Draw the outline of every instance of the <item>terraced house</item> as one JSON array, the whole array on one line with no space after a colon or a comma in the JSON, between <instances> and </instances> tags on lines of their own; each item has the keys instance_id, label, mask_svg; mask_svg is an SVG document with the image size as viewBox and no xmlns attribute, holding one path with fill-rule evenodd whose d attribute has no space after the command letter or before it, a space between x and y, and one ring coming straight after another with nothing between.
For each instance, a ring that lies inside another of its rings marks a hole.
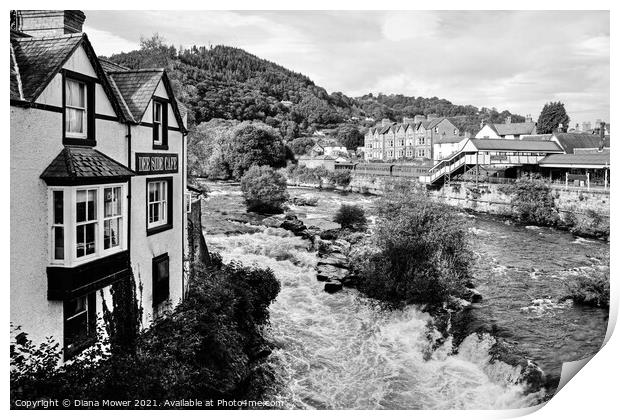
<instances>
[{"instance_id":1,"label":"terraced house","mask_svg":"<svg viewBox=\"0 0 620 420\"><path fill-rule=\"evenodd\" d=\"M365 137L365 160L386 161L420 159L434 159L433 152L433 144L437 141L446 137L458 136L459 131L449 118L443 117L417 115L413 118L403 118L402 124L394 123L388 119L383 119L380 126L370 128Z\"/></svg>"},{"instance_id":2,"label":"terraced house","mask_svg":"<svg viewBox=\"0 0 620 420\"><path fill-rule=\"evenodd\" d=\"M110 288L115 282L132 277L138 283L145 325L182 299L184 292L184 239L186 223L185 210L186 122L164 69L133 70L99 59L82 28L85 16L81 11L16 11L10 36L11 214L11 321L37 343L50 336L62 343L66 360L90 345L95 338L96 323L104 304L112 309Z\"/></svg>"}]
</instances>

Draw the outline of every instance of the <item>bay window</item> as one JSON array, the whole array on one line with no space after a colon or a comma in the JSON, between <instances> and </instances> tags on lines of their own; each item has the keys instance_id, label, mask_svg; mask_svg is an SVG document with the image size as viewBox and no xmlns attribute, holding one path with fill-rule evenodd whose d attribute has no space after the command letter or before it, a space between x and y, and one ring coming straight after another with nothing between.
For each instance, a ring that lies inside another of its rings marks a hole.
<instances>
[{"instance_id":1,"label":"bay window","mask_svg":"<svg viewBox=\"0 0 620 420\"><path fill-rule=\"evenodd\" d=\"M55 187L51 188L51 233L50 260L52 265L73 266L126 249L126 222L127 218L126 209L126 197L124 184L111 185Z\"/></svg>"}]
</instances>

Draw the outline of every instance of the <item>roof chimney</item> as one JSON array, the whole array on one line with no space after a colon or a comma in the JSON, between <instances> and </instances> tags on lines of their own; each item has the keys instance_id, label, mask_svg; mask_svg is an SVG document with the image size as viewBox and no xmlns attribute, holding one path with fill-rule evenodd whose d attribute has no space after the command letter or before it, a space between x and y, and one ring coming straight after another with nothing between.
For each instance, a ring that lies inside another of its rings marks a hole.
<instances>
[{"instance_id":1,"label":"roof chimney","mask_svg":"<svg viewBox=\"0 0 620 420\"><path fill-rule=\"evenodd\" d=\"M382 124L381 122L382 127L387 127L385 126L391 125L392 121L390 119L386 118L385 118L383 119L382 120Z\"/></svg>"},{"instance_id":2,"label":"roof chimney","mask_svg":"<svg viewBox=\"0 0 620 420\"><path fill-rule=\"evenodd\" d=\"M483 118L480 123L480 129L481 129L485 126L485 122Z\"/></svg>"},{"instance_id":3,"label":"roof chimney","mask_svg":"<svg viewBox=\"0 0 620 420\"><path fill-rule=\"evenodd\" d=\"M505 120L505 124L511 124L511 117L510 115L506 117Z\"/></svg>"},{"instance_id":4,"label":"roof chimney","mask_svg":"<svg viewBox=\"0 0 620 420\"><path fill-rule=\"evenodd\" d=\"M531 123L532 122L533 122L531 114L527 114L525 118L525 122Z\"/></svg>"},{"instance_id":5,"label":"roof chimney","mask_svg":"<svg viewBox=\"0 0 620 420\"><path fill-rule=\"evenodd\" d=\"M21 11L16 11L16 21L15 26L17 30L36 37L49 36L58 36L75 33L81 33L83 24L85 20L85 14L79 10L25 10Z\"/></svg>"},{"instance_id":6,"label":"roof chimney","mask_svg":"<svg viewBox=\"0 0 620 420\"><path fill-rule=\"evenodd\" d=\"M599 149L598 147L599 152L603 150L604 148L605 131L605 127L606 123L602 121L600 123L600 130Z\"/></svg>"},{"instance_id":7,"label":"roof chimney","mask_svg":"<svg viewBox=\"0 0 620 420\"><path fill-rule=\"evenodd\" d=\"M403 118L403 124L414 124L414 118L404 117Z\"/></svg>"}]
</instances>

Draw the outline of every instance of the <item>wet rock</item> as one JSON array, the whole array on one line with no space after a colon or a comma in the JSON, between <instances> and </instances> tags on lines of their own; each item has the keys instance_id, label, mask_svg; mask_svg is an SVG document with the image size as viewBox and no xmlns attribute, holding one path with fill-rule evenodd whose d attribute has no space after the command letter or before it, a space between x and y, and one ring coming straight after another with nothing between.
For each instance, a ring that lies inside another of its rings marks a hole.
<instances>
[{"instance_id":1,"label":"wet rock","mask_svg":"<svg viewBox=\"0 0 620 420\"><path fill-rule=\"evenodd\" d=\"M283 217L281 216L271 216L262 220L262 224L268 227L277 228L281 227L281 226L283 222Z\"/></svg>"},{"instance_id":2,"label":"wet rock","mask_svg":"<svg viewBox=\"0 0 620 420\"><path fill-rule=\"evenodd\" d=\"M331 265L319 265L317 268L317 280L327 282L332 281L336 281L340 282L349 276L349 270Z\"/></svg>"},{"instance_id":3,"label":"wet rock","mask_svg":"<svg viewBox=\"0 0 620 420\"><path fill-rule=\"evenodd\" d=\"M317 206L318 201L318 197L294 197L291 199L291 203L298 206Z\"/></svg>"},{"instance_id":4,"label":"wet rock","mask_svg":"<svg viewBox=\"0 0 620 420\"><path fill-rule=\"evenodd\" d=\"M322 218L305 218L303 220L306 225L310 227L314 227L319 229L320 231L327 230L339 229L340 225L330 220Z\"/></svg>"},{"instance_id":5,"label":"wet rock","mask_svg":"<svg viewBox=\"0 0 620 420\"><path fill-rule=\"evenodd\" d=\"M343 286L342 282L336 281L330 281L326 283L325 282L324 290L329 293L334 293L339 291L342 290Z\"/></svg>"},{"instance_id":6,"label":"wet rock","mask_svg":"<svg viewBox=\"0 0 620 420\"><path fill-rule=\"evenodd\" d=\"M466 288L463 298L472 303L477 303L482 301L483 297L481 293L475 289L473 288Z\"/></svg>"},{"instance_id":7,"label":"wet rock","mask_svg":"<svg viewBox=\"0 0 620 420\"><path fill-rule=\"evenodd\" d=\"M491 358L491 362L500 361L509 365L521 368L520 377L518 383L523 383L526 387L526 393L535 392L546 386L547 379L542 369L535 363L528 359L526 355L516 344L512 344L499 337L496 342L489 351Z\"/></svg>"},{"instance_id":8,"label":"wet rock","mask_svg":"<svg viewBox=\"0 0 620 420\"><path fill-rule=\"evenodd\" d=\"M337 267L349 269L350 265L348 260L343 254L337 253L331 253L319 259L317 263L318 266L325 265L329 265Z\"/></svg>"},{"instance_id":9,"label":"wet rock","mask_svg":"<svg viewBox=\"0 0 620 420\"><path fill-rule=\"evenodd\" d=\"M297 216L287 215L284 220L281 224L280 227L284 229L288 230L292 232L296 235L301 235L306 229L305 224L296 217Z\"/></svg>"},{"instance_id":10,"label":"wet rock","mask_svg":"<svg viewBox=\"0 0 620 420\"><path fill-rule=\"evenodd\" d=\"M469 280L465 283L465 287L472 289L476 287L474 283L470 280Z\"/></svg>"},{"instance_id":11,"label":"wet rock","mask_svg":"<svg viewBox=\"0 0 620 420\"><path fill-rule=\"evenodd\" d=\"M320 235L321 239L328 240L334 240L338 239L339 229L327 229L329 230L325 230L321 231Z\"/></svg>"}]
</instances>

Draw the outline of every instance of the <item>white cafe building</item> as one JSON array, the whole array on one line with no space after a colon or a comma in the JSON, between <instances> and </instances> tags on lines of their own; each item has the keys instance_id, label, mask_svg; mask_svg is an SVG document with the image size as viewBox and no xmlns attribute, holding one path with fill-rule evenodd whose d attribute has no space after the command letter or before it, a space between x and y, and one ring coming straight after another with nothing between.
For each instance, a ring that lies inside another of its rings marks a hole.
<instances>
[{"instance_id":1,"label":"white cafe building","mask_svg":"<svg viewBox=\"0 0 620 420\"><path fill-rule=\"evenodd\" d=\"M108 308L112 308L110 288L114 283L133 276L141 292L144 326L182 299L185 285L183 266L186 217L184 202L186 154L186 123L173 94L166 72L162 69L133 70L99 59L82 27L85 17L82 12L69 10L39 11L16 11L10 38L10 291L10 320L37 344L50 335L63 346L65 361L93 343L97 319L101 315L104 299Z\"/></svg>"}]
</instances>

